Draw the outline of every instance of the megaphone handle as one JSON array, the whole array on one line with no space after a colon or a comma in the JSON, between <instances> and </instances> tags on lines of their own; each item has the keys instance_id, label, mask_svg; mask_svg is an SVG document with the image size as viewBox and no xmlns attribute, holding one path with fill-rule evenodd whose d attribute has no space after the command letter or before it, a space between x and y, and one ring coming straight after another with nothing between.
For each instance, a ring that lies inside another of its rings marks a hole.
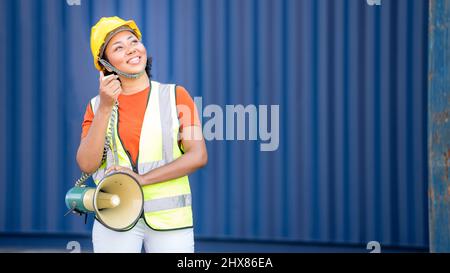
<instances>
[{"instance_id":1,"label":"megaphone handle","mask_svg":"<svg viewBox=\"0 0 450 273\"><path fill-rule=\"evenodd\" d=\"M69 212L68 210L64 216L66 216L75 210L76 207L76 203L74 202L72 202L72 206L69 210Z\"/></svg>"},{"instance_id":2,"label":"megaphone handle","mask_svg":"<svg viewBox=\"0 0 450 273\"><path fill-rule=\"evenodd\" d=\"M71 209L67 211L64 215L65 216L66 216L72 212L73 210L74 212L74 208L71 208Z\"/></svg>"},{"instance_id":3,"label":"megaphone handle","mask_svg":"<svg viewBox=\"0 0 450 273\"><path fill-rule=\"evenodd\" d=\"M69 211L66 212L64 216L66 216L72 212L79 214L80 216L84 214L86 214L87 216L87 214L83 212L76 209L76 204L75 200L72 204L72 206L69 210Z\"/></svg>"}]
</instances>

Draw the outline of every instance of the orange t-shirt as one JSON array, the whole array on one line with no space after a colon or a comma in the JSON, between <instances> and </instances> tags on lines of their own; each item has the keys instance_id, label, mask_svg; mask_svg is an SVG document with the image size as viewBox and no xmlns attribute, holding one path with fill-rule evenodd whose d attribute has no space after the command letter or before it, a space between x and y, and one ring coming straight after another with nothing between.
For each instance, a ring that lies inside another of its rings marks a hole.
<instances>
[{"instance_id":1,"label":"orange t-shirt","mask_svg":"<svg viewBox=\"0 0 450 273\"><path fill-rule=\"evenodd\" d=\"M150 89L148 86L145 90L129 95L122 94L118 96L119 105L118 109L119 113L119 135L125 150L127 150L132 158L133 164L135 164L138 156L140 135ZM176 88L176 104L179 111L178 116L180 123L180 131L185 127L196 125L200 127L200 123L195 103L185 88L178 86ZM82 126L82 131L81 138L84 138L88 133L89 129L94 117L94 113L89 103L86 109ZM192 115L183 115L183 109L180 105L188 108L191 114Z\"/></svg>"}]
</instances>

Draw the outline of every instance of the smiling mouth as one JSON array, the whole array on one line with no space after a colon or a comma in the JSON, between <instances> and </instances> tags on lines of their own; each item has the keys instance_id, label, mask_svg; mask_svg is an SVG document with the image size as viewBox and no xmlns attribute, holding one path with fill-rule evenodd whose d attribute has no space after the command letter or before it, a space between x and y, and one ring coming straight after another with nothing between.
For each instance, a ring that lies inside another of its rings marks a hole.
<instances>
[{"instance_id":1,"label":"smiling mouth","mask_svg":"<svg viewBox=\"0 0 450 273\"><path fill-rule=\"evenodd\" d=\"M141 57L140 56L136 56L138 57L135 57L127 61L128 64L138 64L140 61Z\"/></svg>"}]
</instances>

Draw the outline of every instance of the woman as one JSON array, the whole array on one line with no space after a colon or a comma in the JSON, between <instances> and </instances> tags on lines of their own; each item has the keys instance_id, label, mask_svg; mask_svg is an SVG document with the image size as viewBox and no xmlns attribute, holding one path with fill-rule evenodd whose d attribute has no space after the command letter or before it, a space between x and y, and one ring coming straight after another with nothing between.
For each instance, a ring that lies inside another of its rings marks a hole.
<instances>
[{"instance_id":1,"label":"woman","mask_svg":"<svg viewBox=\"0 0 450 273\"><path fill-rule=\"evenodd\" d=\"M109 172L114 171L126 172L132 176L141 184L144 195L144 213L134 227L126 231L113 231L95 219L92 236L94 252L141 252L143 243L147 252L194 252L193 226L190 189L187 175L207 164L207 153L198 116L192 99L183 87L159 83L150 79L151 58L147 58L146 49L141 41L141 34L134 21L125 21L117 17L106 17L100 19L91 30L91 48L96 68L100 71L99 82L99 94L91 100L87 107L82 127L82 136L77 155L77 161L82 172L93 173L93 178L96 184ZM106 132L113 132L109 152L106 160L102 161ZM113 127L109 129L110 119L113 115ZM113 109L117 104L117 114Z\"/></svg>"}]
</instances>

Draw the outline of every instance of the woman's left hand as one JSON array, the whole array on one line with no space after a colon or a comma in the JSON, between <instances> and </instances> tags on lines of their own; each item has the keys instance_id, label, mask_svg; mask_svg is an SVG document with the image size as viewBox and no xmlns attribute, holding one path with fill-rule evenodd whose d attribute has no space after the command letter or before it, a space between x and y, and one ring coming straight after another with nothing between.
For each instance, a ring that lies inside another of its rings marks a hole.
<instances>
[{"instance_id":1,"label":"woman's left hand","mask_svg":"<svg viewBox=\"0 0 450 273\"><path fill-rule=\"evenodd\" d=\"M141 185L143 185L143 177L130 169L122 166L114 165L116 166L111 166L111 167L107 169L105 174L109 174L111 172L119 172L126 173L130 175L137 180L137 182Z\"/></svg>"}]
</instances>

